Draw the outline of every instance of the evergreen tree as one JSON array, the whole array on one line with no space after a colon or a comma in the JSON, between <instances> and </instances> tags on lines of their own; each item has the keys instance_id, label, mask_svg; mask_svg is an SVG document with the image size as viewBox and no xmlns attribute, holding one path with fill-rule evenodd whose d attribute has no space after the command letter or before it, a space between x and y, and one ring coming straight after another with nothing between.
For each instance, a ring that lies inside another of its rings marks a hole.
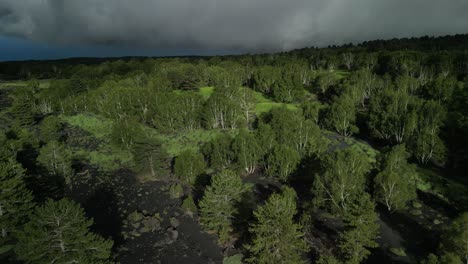
<instances>
[{"instance_id":1,"label":"evergreen tree","mask_svg":"<svg viewBox=\"0 0 468 264\"><path fill-rule=\"evenodd\" d=\"M15 237L16 232L18 232L27 219L33 206L34 206L32 193L27 189L23 181L24 171L19 164L12 162L6 162L0 161L0 227L1 231L0 242L0 248L4 247L7 244Z\"/></svg>"},{"instance_id":2,"label":"evergreen tree","mask_svg":"<svg viewBox=\"0 0 468 264\"><path fill-rule=\"evenodd\" d=\"M307 246L303 238L302 226L294 222L293 218L297 212L296 205L296 194L294 190L286 186L281 193L272 194L263 206L261 206L255 210L254 215L256 219L256 223L251 226L249 230L253 236L253 240L251 245L247 246L247 248L251 254L251 258L247 262L254 263L264 264L277 263L291 264L298 263L305 263L303 259L303 255L307 250Z\"/></svg>"},{"instance_id":3,"label":"evergreen tree","mask_svg":"<svg viewBox=\"0 0 468 264\"><path fill-rule=\"evenodd\" d=\"M406 202L416 198L416 191L414 183L414 179L416 172L415 167L407 163L407 159L408 155L405 148L405 145L398 145L393 148L387 153L384 155L384 159L381 166L381 172L376 177L374 181L375 185L376 199L386 205L389 211L406 208Z\"/></svg>"},{"instance_id":4,"label":"evergreen tree","mask_svg":"<svg viewBox=\"0 0 468 264\"><path fill-rule=\"evenodd\" d=\"M34 124L35 120L36 113L35 106L35 100L32 91L27 88L22 88L15 92L13 106L12 104L11 111L18 125L23 126L28 126Z\"/></svg>"},{"instance_id":5,"label":"evergreen tree","mask_svg":"<svg viewBox=\"0 0 468 264\"><path fill-rule=\"evenodd\" d=\"M204 195L199 205L200 207L201 223L206 229L215 231L219 236L221 243L227 243L231 238L233 219L238 212L237 203L242 199L242 194L248 190L248 187L242 183L242 179L232 171L228 170L223 170L223 171L211 177L211 185L207 187Z\"/></svg>"},{"instance_id":6,"label":"evergreen tree","mask_svg":"<svg viewBox=\"0 0 468 264\"><path fill-rule=\"evenodd\" d=\"M54 116L48 116L42 120L40 127L41 138L43 142L48 142L53 140L58 141L62 138L60 133L63 126L63 125L58 117Z\"/></svg>"},{"instance_id":7,"label":"evergreen tree","mask_svg":"<svg viewBox=\"0 0 468 264\"><path fill-rule=\"evenodd\" d=\"M345 223L345 231L341 233L339 248L344 260L348 263L353 264L359 264L370 255L369 248L374 248L378 247L378 243L375 241L378 235L379 230L379 226L377 222L378 216L375 212L375 206L367 193L363 193L353 201L346 212L343 216L343 219Z\"/></svg>"},{"instance_id":8,"label":"evergreen tree","mask_svg":"<svg viewBox=\"0 0 468 264\"><path fill-rule=\"evenodd\" d=\"M468 212L464 212L453 221L447 229L442 240L441 249L444 254L442 255L450 255L451 253L453 259L458 259L461 264L462 263L468 263ZM458 261L455 261L451 263L457 263Z\"/></svg>"},{"instance_id":9,"label":"evergreen tree","mask_svg":"<svg viewBox=\"0 0 468 264\"><path fill-rule=\"evenodd\" d=\"M206 163L205 163L203 155L197 152L190 150L185 150L176 157L174 165L174 172L176 176L181 180L189 184L194 185L196 181L198 176L202 175L205 171Z\"/></svg>"},{"instance_id":10,"label":"evergreen tree","mask_svg":"<svg viewBox=\"0 0 468 264\"><path fill-rule=\"evenodd\" d=\"M113 242L90 232L89 230L92 224L92 220L87 219L83 210L80 205L72 201L65 199L59 201L47 200L45 204L35 209L30 221L18 235L18 243L16 249L17 257L26 263L42 264L51 263L107 263L110 256Z\"/></svg>"},{"instance_id":11,"label":"evergreen tree","mask_svg":"<svg viewBox=\"0 0 468 264\"><path fill-rule=\"evenodd\" d=\"M59 176L64 178L66 183L69 184L71 183L71 178L73 174L73 170L71 166L71 156L70 152L64 145L57 141L52 140L40 149L40 153L37 159L38 163L46 168L48 172L54 176Z\"/></svg>"},{"instance_id":12,"label":"evergreen tree","mask_svg":"<svg viewBox=\"0 0 468 264\"><path fill-rule=\"evenodd\" d=\"M162 174L166 171L167 167L167 154L165 150L162 145L160 140L156 138L143 136L143 137L135 139L135 141L132 147L132 152L136 169L141 172L148 173L153 178Z\"/></svg>"}]
</instances>

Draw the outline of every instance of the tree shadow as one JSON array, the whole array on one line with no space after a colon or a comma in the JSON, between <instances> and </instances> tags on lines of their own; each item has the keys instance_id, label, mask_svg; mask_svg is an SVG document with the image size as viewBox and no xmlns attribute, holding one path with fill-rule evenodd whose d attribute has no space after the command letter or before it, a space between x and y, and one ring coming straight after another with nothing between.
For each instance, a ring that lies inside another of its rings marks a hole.
<instances>
[{"instance_id":1,"label":"tree shadow","mask_svg":"<svg viewBox=\"0 0 468 264\"><path fill-rule=\"evenodd\" d=\"M82 203L82 205L88 217L92 218L94 222L91 229L95 232L107 238L112 238L117 245L124 240L121 234L122 228L122 221L118 207L118 201L116 196L112 189L110 189L103 187L101 187L96 189L88 199Z\"/></svg>"}]
</instances>

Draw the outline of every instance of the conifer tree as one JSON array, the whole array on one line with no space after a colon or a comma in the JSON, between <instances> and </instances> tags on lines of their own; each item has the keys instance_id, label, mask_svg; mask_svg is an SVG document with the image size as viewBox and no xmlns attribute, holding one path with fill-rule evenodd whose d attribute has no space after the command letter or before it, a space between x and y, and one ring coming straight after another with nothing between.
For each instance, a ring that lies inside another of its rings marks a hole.
<instances>
[{"instance_id":1,"label":"conifer tree","mask_svg":"<svg viewBox=\"0 0 468 264\"><path fill-rule=\"evenodd\" d=\"M57 141L53 140L40 149L40 153L37 159L38 163L46 168L48 172L54 176L59 176L64 177L66 183L69 184L71 183L71 179L73 172L71 165L71 161L70 152L63 144Z\"/></svg>"},{"instance_id":2,"label":"conifer tree","mask_svg":"<svg viewBox=\"0 0 468 264\"><path fill-rule=\"evenodd\" d=\"M375 205L372 201L367 193L363 193L352 202L347 211L343 214L343 219L345 223L345 229L341 234L339 248L345 263L356 264L360 263L370 255L369 249L378 247L378 243L375 241L378 235L379 230L379 226L377 222L378 216L375 210Z\"/></svg>"},{"instance_id":3,"label":"conifer tree","mask_svg":"<svg viewBox=\"0 0 468 264\"><path fill-rule=\"evenodd\" d=\"M232 230L233 219L238 212L237 203L242 199L242 194L248 190L248 187L242 183L242 180L239 175L229 170L225 170L220 173L213 176L211 180L211 185L206 190L200 204L201 224L208 230L215 231L219 236L221 244L229 241Z\"/></svg>"},{"instance_id":4,"label":"conifer tree","mask_svg":"<svg viewBox=\"0 0 468 264\"><path fill-rule=\"evenodd\" d=\"M19 164L12 162L0 162L0 232L1 230L0 239L0 247L5 245L15 237L15 233L21 229L21 225L26 221L30 212L34 205L32 193L27 189L23 181L24 171Z\"/></svg>"},{"instance_id":5,"label":"conifer tree","mask_svg":"<svg viewBox=\"0 0 468 264\"><path fill-rule=\"evenodd\" d=\"M288 264L305 263L301 255L307 251L307 246L303 238L302 226L294 222L293 217L297 213L296 204L296 194L294 190L286 186L281 193L276 193L271 195L263 206L260 206L254 213L257 222L251 226L249 230L253 236L252 244L246 247L252 255L248 262L261 264L280 263Z\"/></svg>"},{"instance_id":6,"label":"conifer tree","mask_svg":"<svg viewBox=\"0 0 468 264\"><path fill-rule=\"evenodd\" d=\"M92 224L92 220L86 218L84 211L79 204L67 199L63 199L59 201L47 200L44 205L37 207L32 215L30 221L18 235L18 243L16 249L17 257L26 263L42 264L51 263L107 263L111 253L113 242L105 239L89 231L89 229Z\"/></svg>"}]
</instances>

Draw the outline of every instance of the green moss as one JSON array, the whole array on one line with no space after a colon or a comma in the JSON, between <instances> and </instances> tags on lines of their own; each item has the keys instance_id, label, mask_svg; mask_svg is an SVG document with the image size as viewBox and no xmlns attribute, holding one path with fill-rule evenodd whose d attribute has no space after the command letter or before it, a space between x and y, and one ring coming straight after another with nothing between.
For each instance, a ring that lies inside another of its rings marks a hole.
<instances>
[{"instance_id":1,"label":"green moss","mask_svg":"<svg viewBox=\"0 0 468 264\"><path fill-rule=\"evenodd\" d=\"M169 189L169 193L170 197L176 199L181 198L184 194L184 193L182 185L178 184L174 183L176 184L172 184Z\"/></svg>"},{"instance_id":2,"label":"green moss","mask_svg":"<svg viewBox=\"0 0 468 264\"><path fill-rule=\"evenodd\" d=\"M397 256L403 257L407 256L404 248L390 248L390 250L389 248L390 252Z\"/></svg>"},{"instance_id":3,"label":"green moss","mask_svg":"<svg viewBox=\"0 0 468 264\"><path fill-rule=\"evenodd\" d=\"M422 207L422 204L416 201L413 201L412 204L413 207L417 209L418 209Z\"/></svg>"},{"instance_id":4,"label":"green moss","mask_svg":"<svg viewBox=\"0 0 468 264\"><path fill-rule=\"evenodd\" d=\"M418 209L413 209L415 210L411 210L410 213L415 216L419 216L422 215L422 211Z\"/></svg>"},{"instance_id":5,"label":"green moss","mask_svg":"<svg viewBox=\"0 0 468 264\"><path fill-rule=\"evenodd\" d=\"M243 254L237 254L228 257L224 257L223 262L223 264L242 264L242 262Z\"/></svg>"}]
</instances>

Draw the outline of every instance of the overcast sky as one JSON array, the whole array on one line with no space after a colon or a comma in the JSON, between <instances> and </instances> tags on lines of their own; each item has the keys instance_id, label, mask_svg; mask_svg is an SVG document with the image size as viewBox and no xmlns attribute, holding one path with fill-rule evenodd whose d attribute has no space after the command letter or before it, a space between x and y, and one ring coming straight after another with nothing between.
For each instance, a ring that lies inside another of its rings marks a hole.
<instances>
[{"instance_id":1,"label":"overcast sky","mask_svg":"<svg viewBox=\"0 0 468 264\"><path fill-rule=\"evenodd\" d=\"M170 55L215 54L279 51L309 46L322 46L376 39L430 35L435 36L468 32L468 0L0 0L0 60L56 58L78 56Z\"/></svg>"}]
</instances>

